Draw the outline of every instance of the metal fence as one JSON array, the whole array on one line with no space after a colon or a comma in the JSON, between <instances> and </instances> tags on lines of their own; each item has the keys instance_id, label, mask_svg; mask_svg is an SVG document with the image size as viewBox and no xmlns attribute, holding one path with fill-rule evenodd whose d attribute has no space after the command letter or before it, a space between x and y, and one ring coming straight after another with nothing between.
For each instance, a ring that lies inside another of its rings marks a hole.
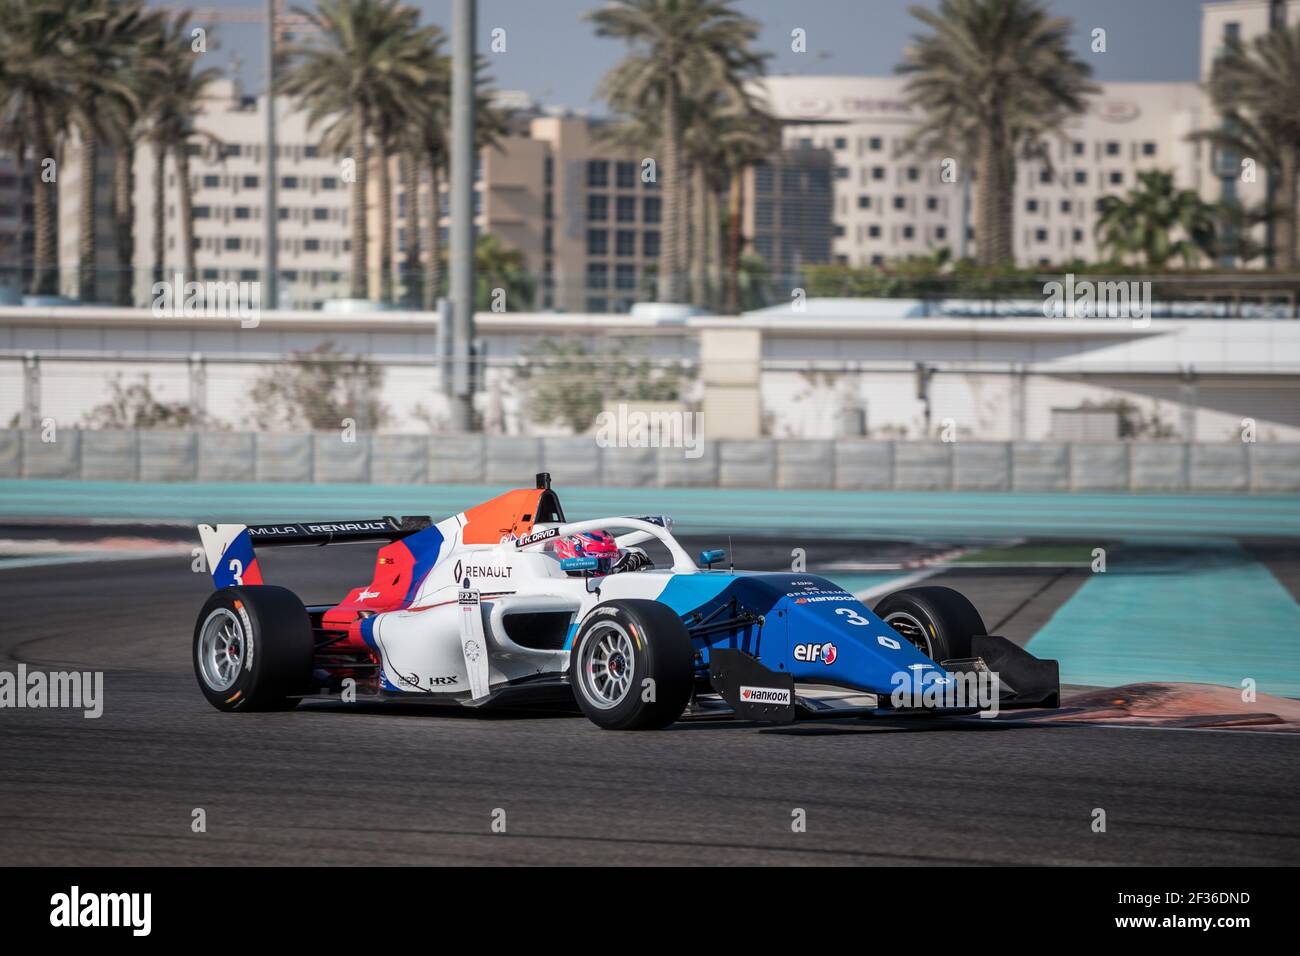
<instances>
[{"instance_id":1,"label":"metal fence","mask_svg":"<svg viewBox=\"0 0 1300 956\"><path fill-rule=\"evenodd\" d=\"M703 433L712 437L916 441L1300 442L1300 377L1294 374L1165 372L1119 367L946 362L744 359L709 366L718 387L707 382L696 359L665 359L582 347L572 342L510 358L486 357L474 367L476 430L491 436L594 435L603 416L625 408L701 416ZM252 353L64 352L0 355L0 426L294 433L348 429L365 435L429 435L447 432L449 419L441 362L419 355L363 358L311 351L294 356Z\"/></svg>"},{"instance_id":2,"label":"metal fence","mask_svg":"<svg viewBox=\"0 0 1300 956\"><path fill-rule=\"evenodd\" d=\"M1140 289L1152 317L1300 319L1300 275L1267 272L1183 273L1100 272L1078 263L1002 272L944 271L923 262L903 260L874 268L814 264L786 274L761 270L738 273L734 288L725 275L681 275L681 290L691 304L713 312L741 311L788 306L794 301L818 298L904 300L914 303L917 316L1041 316L1052 284L1065 281ZM615 257L608 261L585 261L548 273L503 266L477 275L477 308L486 311L499 304L513 312L543 311L624 314L638 304L654 302L659 290L654 266L637 267ZM153 309L183 291L178 279L206 284L245 284L260 308L271 308L260 261L239 259L240 265L215 260L182 277L180 268L123 270L103 265L85 272L67 263L54 269L57 295L74 304ZM279 309L320 310L353 294L350 276L341 259L336 268L297 268L281 270L276 288ZM364 286L378 307L432 311L435 298L446 294L446 268L436 286L426 284L425 276L396 268L386 285L377 273L367 274ZM0 306L32 302L32 268L0 262Z\"/></svg>"},{"instance_id":3,"label":"metal fence","mask_svg":"<svg viewBox=\"0 0 1300 956\"><path fill-rule=\"evenodd\" d=\"M516 484L543 470L565 485L593 487L727 487L945 491L1294 493L1300 490L1300 445L1144 443L804 441L782 440L704 441L690 448L612 446L592 437L524 438L471 435L343 435L337 432L278 435L239 432L23 430L0 430L0 478L62 479L96 481L235 481L409 484Z\"/></svg>"}]
</instances>

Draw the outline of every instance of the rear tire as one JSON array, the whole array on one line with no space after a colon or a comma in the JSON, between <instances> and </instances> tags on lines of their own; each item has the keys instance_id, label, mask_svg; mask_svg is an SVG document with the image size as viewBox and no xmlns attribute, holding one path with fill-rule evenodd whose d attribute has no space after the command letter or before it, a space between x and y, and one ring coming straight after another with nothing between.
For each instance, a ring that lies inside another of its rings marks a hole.
<instances>
[{"instance_id":1,"label":"rear tire","mask_svg":"<svg viewBox=\"0 0 1300 956\"><path fill-rule=\"evenodd\" d=\"M934 662L973 657L972 637L988 633L979 612L963 594L947 587L931 586L906 589L887 594L873 609L875 615L883 620Z\"/></svg>"},{"instance_id":2,"label":"rear tire","mask_svg":"<svg viewBox=\"0 0 1300 956\"><path fill-rule=\"evenodd\" d=\"M576 699L584 714L602 729L619 730L660 729L678 720L690 699L694 682L693 649L686 629L680 618L664 604L649 600L628 599L601 603L586 616L576 633L571 654L570 677Z\"/></svg>"},{"instance_id":3,"label":"rear tire","mask_svg":"<svg viewBox=\"0 0 1300 956\"><path fill-rule=\"evenodd\" d=\"M201 609L195 626L192 656L197 680L203 694L214 707L226 712L281 710L294 708L310 683L314 644L311 623L303 604L294 593L284 588L266 585L226 587L213 593Z\"/></svg>"}]
</instances>

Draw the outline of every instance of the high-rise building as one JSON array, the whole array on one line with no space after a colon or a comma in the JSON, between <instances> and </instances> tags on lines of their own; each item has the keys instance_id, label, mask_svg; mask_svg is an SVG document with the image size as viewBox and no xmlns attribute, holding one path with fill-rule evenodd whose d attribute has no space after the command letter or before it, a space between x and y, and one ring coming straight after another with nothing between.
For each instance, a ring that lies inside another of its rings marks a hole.
<instances>
[{"instance_id":1,"label":"high-rise building","mask_svg":"<svg viewBox=\"0 0 1300 956\"><path fill-rule=\"evenodd\" d=\"M508 132L481 154L475 180L475 227L520 255L535 292L531 304L506 303L506 307L595 313L628 311L635 302L653 296L662 239L663 202L660 175L652 157L614 148L601 139L605 123L569 112L543 110L515 96ZM193 216L195 275L190 278L222 282L261 281L264 262L264 98L242 97L233 82L214 83L195 124L197 134L187 153ZM351 262L350 189L346 165L320 148L321 129L307 129L305 114L281 99L278 128L279 305L284 308L316 309L328 300L348 297ZM751 246L776 274L796 271L801 265L830 261L831 160L829 151L795 147L751 170L744 225ZM168 281L184 264L176 157L167 156L159 183L152 144L143 141L137 148L134 175L133 303L150 302L155 260L155 206L163 212L163 275ZM59 259L62 293L77 296L82 194L79 145L74 134L67 145L59 173ZM101 142L93 194L96 208L95 299L115 302L119 270L113 215L113 151ZM399 302L420 303L422 297L404 275L410 224L400 158L391 155L393 285ZM367 196L367 286L369 298L380 298L381 207L377 158L372 154ZM430 176L426 163L417 163L417 211L421 262L429 258ZM450 208L446 171L439 181L437 214L439 249L446 256Z\"/></svg>"},{"instance_id":2,"label":"high-rise building","mask_svg":"<svg viewBox=\"0 0 1300 956\"><path fill-rule=\"evenodd\" d=\"M764 81L771 110L786 123L782 153L746 171L742 225L748 245L778 278L820 261L866 266L946 248L957 257L974 255L978 244L972 171L955 156L921 155L907 148L921 117L906 101L901 77L779 76ZM584 115L539 108L524 94L504 92L499 103L513 110L507 133L481 156L475 184L475 226L519 253L536 289L531 307L574 312L622 311L652 295L662 240L663 184L651 157L609 146L600 136L604 123ZM1194 83L1107 83L1038 158L1018 162L1014 198L1014 251L1021 264L1045 265L1097 259L1096 203L1102 195L1127 193L1145 169L1171 170L1179 187L1195 189L1207 200L1259 205L1269 194L1267 171L1244 176L1242 158L1189 137L1219 122L1203 89ZM263 266L265 98L246 97L229 81L214 84L198 118L189 156L197 278L223 281L260 279ZM320 129L307 129L305 113L280 100L278 149L279 301L283 307L311 309L349 294L351 192L342 160L322 152ZM134 302L147 302L153 277L155 196L161 190L164 272L170 276L183 262L176 163L169 156L158 184L151 145L137 148L134 182ZM1227 40L1248 40L1282 22L1300 23L1300 0L1229 0L1204 4L1200 72L1207 78ZM81 197L77 139L71 136L59 167L59 261L62 291L76 295ZM30 262L30 198L11 162L0 153L0 272L9 260ZM112 302L118 265L113 226L111 149L102 146L96 175L98 299ZM399 296L410 225L399 161L392 157L394 273ZM368 295L379 296L379 182L372 169L368 207ZM417 197L422 257L430 218L429 176L421 167ZM450 204L444 175L434 216L445 255Z\"/></svg>"},{"instance_id":3,"label":"high-rise building","mask_svg":"<svg viewBox=\"0 0 1300 956\"><path fill-rule=\"evenodd\" d=\"M657 266L662 212L659 182L643 175L642 159L605 146L599 139L600 124L583 116L568 114L546 115L533 109L514 119L510 133L482 152L475 187L475 224L480 233L491 233L507 248L521 253L525 270L535 282L534 308L576 312L625 311L641 297ZM400 260L406 244L405 195L399 188L394 242ZM445 179L440 183L439 224L445 250L450 203ZM422 229L428 224L428 176L421 176L419 205ZM372 233L378 236L378 210L371 206ZM371 262L378 269L377 241L372 241ZM397 176L398 162L393 159L393 175Z\"/></svg>"},{"instance_id":4,"label":"high-rise building","mask_svg":"<svg viewBox=\"0 0 1300 956\"><path fill-rule=\"evenodd\" d=\"M1208 80L1218 59L1230 43L1239 41L1248 47L1250 41L1272 29L1293 28L1300 23L1300 2L1281 0L1229 0L1225 2L1205 3L1202 8L1200 64L1202 78ZM1230 150L1211 146L1201 156L1205 198L1213 201L1240 205L1246 208L1257 207L1270 200L1270 189L1276 190L1258 157L1239 155ZM1203 113L1210 125L1217 121L1207 92L1203 100ZM1256 227L1254 238L1261 245L1267 241L1266 226ZM1279 91L1279 95L1294 96L1294 91ZM1222 264L1228 266L1235 264L1228 257Z\"/></svg>"},{"instance_id":5,"label":"high-rise building","mask_svg":"<svg viewBox=\"0 0 1300 956\"><path fill-rule=\"evenodd\" d=\"M81 283L80 266L82 215L83 152L78 130L74 127L65 141L55 170L58 193L57 215L58 231L59 293L69 297L79 297ZM92 192L95 211L95 234L89 280L92 300L102 302L114 302L119 265L116 250L113 190L114 152L107 143L99 141L95 156Z\"/></svg>"},{"instance_id":6,"label":"high-rise building","mask_svg":"<svg viewBox=\"0 0 1300 956\"><path fill-rule=\"evenodd\" d=\"M560 310L589 312L626 311L635 300L646 297L639 290L652 287L657 270L662 238L663 203L658 171L651 177L643 157L610 149L599 141L599 128L583 117L536 118L531 125L531 136L547 144L544 172L543 303Z\"/></svg>"},{"instance_id":7,"label":"high-rise building","mask_svg":"<svg viewBox=\"0 0 1300 956\"><path fill-rule=\"evenodd\" d=\"M831 262L834 231L832 212L834 200L832 153L828 150L801 145L783 150L766 162L749 167L745 172L743 230L749 249L762 259L773 278L794 277L804 265L825 264Z\"/></svg>"},{"instance_id":8,"label":"high-rise building","mask_svg":"<svg viewBox=\"0 0 1300 956\"><path fill-rule=\"evenodd\" d=\"M265 98L243 97L231 81L215 82L195 123L197 135L188 148L196 278L205 281L256 281L262 279L264 234ZM278 187L280 306L287 308L317 308L324 300L347 296L350 261L349 193L339 159L325 154L319 146L321 131L307 129L306 114L279 100ZM167 156L161 185L157 180L153 146L143 142L137 150L134 172L134 303L149 302L155 256L154 207L160 186L164 228L161 260L167 281L184 263L179 181L174 156ZM59 257L62 292L75 296L80 228L80 158L74 136L59 168ZM117 260L112 224L112 150L105 145L100 149L94 194L97 210L97 262L102 270L95 287L99 301L112 302Z\"/></svg>"},{"instance_id":9,"label":"high-rise building","mask_svg":"<svg viewBox=\"0 0 1300 956\"><path fill-rule=\"evenodd\" d=\"M33 203L33 169L30 163L19 163L12 150L0 149L0 295L15 300L21 289L25 288L29 276L34 246Z\"/></svg>"},{"instance_id":10,"label":"high-rise building","mask_svg":"<svg viewBox=\"0 0 1300 956\"><path fill-rule=\"evenodd\" d=\"M869 266L907 255L924 255L946 246L954 255L973 254L976 241L971 176L957 157L921 155L908 149L908 140L922 117L905 99L902 78L789 76L768 78L766 88L770 107L784 122L787 147L826 149L834 156L834 261L855 266ZM1042 160L1022 161L1017 166L1014 243L1017 260L1026 264L1059 263L1096 257L1095 206L1100 195L1126 192L1137 185L1137 173L1147 169L1172 170L1181 186L1198 189L1202 175L1199 145L1186 139L1200 125L1201 95L1195 83L1109 83L1090 103L1086 114L1069 123L1062 138L1049 141Z\"/></svg>"}]
</instances>

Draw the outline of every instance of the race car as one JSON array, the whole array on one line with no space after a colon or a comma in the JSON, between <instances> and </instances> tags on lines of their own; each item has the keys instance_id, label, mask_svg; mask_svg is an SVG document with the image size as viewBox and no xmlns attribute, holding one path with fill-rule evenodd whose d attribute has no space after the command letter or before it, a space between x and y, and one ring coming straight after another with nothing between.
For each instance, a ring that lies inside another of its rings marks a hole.
<instances>
[{"instance_id":1,"label":"race car","mask_svg":"<svg viewBox=\"0 0 1300 956\"><path fill-rule=\"evenodd\" d=\"M1007 639L987 634L976 608L958 592L943 587L915 587L893 592L869 609L851 593L814 573L723 570L724 551L704 551L695 561L673 535L671 518L659 515L567 521L548 474L538 474L534 487L513 490L436 523L426 516L352 521L198 525L216 590L200 610L193 635L193 666L203 695L220 711L291 709L305 698L422 700L475 707L573 703L601 729L660 729L684 717L725 716L783 724L799 719L910 714L962 714L1011 707L1059 706L1058 664L1037 659ZM372 579L333 605L305 605L292 591L264 582L256 553L264 547L380 541ZM994 693L979 699L960 695L977 684ZM641 544L663 553L661 568Z\"/></svg>"}]
</instances>

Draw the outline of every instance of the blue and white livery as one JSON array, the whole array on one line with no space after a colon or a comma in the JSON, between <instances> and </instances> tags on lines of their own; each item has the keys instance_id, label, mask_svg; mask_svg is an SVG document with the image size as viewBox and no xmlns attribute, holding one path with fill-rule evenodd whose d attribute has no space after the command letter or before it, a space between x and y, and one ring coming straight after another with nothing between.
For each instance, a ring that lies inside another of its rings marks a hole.
<instances>
[{"instance_id":1,"label":"blue and white livery","mask_svg":"<svg viewBox=\"0 0 1300 956\"><path fill-rule=\"evenodd\" d=\"M962 596L945 588L916 588L889 595L872 609L835 583L815 574L719 570L722 552L704 552L699 564L674 537L669 518L616 516L567 521L547 475L539 475L536 487L508 493L437 523L421 518L246 526L199 526L217 589L198 616L194 641L196 677L205 696L221 710L284 709L303 699L417 698L470 706L549 702L574 703L598 725L612 729L661 728L685 716L729 714L746 719L782 722L820 717L934 712L948 714L1011 706L1055 706L1059 696L1055 662L1037 660L1006 639L987 635L976 611ZM305 606L292 593L262 581L254 553L260 547L381 540L373 579L333 605ZM596 529L614 534L619 548L646 552L630 571L598 574L580 558L558 558L556 541ZM994 687L992 696L962 697L958 691L979 682Z\"/></svg>"}]
</instances>

